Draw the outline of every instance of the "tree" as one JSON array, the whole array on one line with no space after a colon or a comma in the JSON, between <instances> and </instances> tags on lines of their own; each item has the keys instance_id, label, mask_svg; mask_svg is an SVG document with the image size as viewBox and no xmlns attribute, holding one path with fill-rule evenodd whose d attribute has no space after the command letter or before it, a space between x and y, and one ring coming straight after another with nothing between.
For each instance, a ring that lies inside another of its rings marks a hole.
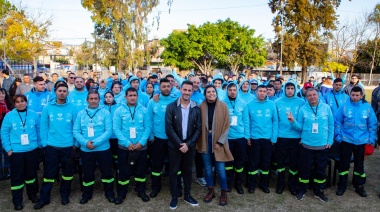
<instances>
[{"instance_id":1,"label":"tree","mask_svg":"<svg viewBox=\"0 0 380 212\"><path fill-rule=\"evenodd\" d=\"M266 60L266 45L263 36L254 37L255 30L251 29L247 26L242 26L237 22L232 21L228 19L224 21L219 20L216 24L219 29L219 32L226 34L226 40L229 44L227 50L221 59L221 62L227 65L234 74L236 74L241 66L256 67L262 66Z\"/></svg>"},{"instance_id":2,"label":"tree","mask_svg":"<svg viewBox=\"0 0 380 212\"><path fill-rule=\"evenodd\" d=\"M370 85L372 78L372 73L374 68L377 50L378 48L378 41L380 30L380 4L377 4L374 9L373 11L368 18L368 21L373 25L374 29L374 46L372 54L372 59L371 63L370 76L369 80L368 85Z\"/></svg>"},{"instance_id":3,"label":"tree","mask_svg":"<svg viewBox=\"0 0 380 212\"><path fill-rule=\"evenodd\" d=\"M165 49L161 56L164 60L164 63L168 65L174 65L182 69L196 68L202 72L212 71L217 66L221 67L228 66L235 74L243 66L257 67L264 64L266 57L266 52L264 39L260 36L254 38L254 30L250 29L246 26L241 26L236 22L227 19L226 21L219 20L215 23L206 22L198 27L189 24L187 32L176 31L172 33L167 38L160 40Z\"/></svg>"},{"instance_id":4,"label":"tree","mask_svg":"<svg viewBox=\"0 0 380 212\"><path fill-rule=\"evenodd\" d=\"M323 72L333 72L342 73L346 72L346 71L348 67L348 66L342 64L337 62L326 62L325 66L322 69Z\"/></svg>"},{"instance_id":5,"label":"tree","mask_svg":"<svg viewBox=\"0 0 380 212\"><path fill-rule=\"evenodd\" d=\"M125 64L130 68L136 68L143 55L138 48L146 42L149 29L147 25L147 17L159 3L159 0L116 0L112 1L106 0L82 0L82 6L91 12L92 12L92 19L95 24L101 27L97 27L104 30L96 31L97 35L106 39L110 39L110 44L114 45L115 47L113 51L118 64L118 70L122 70L122 65ZM168 4L170 5L172 1L168 0Z\"/></svg>"},{"instance_id":6,"label":"tree","mask_svg":"<svg viewBox=\"0 0 380 212\"><path fill-rule=\"evenodd\" d=\"M6 0L0 0L1 13L0 13L3 24L1 26L1 32L5 34L2 35L5 35L6 30L7 32L8 25L6 25L5 19L8 17L10 12L13 11L17 11L17 8ZM7 44L8 46L7 40L3 38L0 42L0 49L1 47L0 55L1 59L5 65L6 66L12 71L12 69L7 60L7 55L6 51L8 47Z\"/></svg>"},{"instance_id":7,"label":"tree","mask_svg":"<svg viewBox=\"0 0 380 212\"><path fill-rule=\"evenodd\" d=\"M89 41L85 41L80 47L79 49L74 51L74 57L76 62L79 66L81 68L85 67L87 68L94 63L95 63L93 56L94 54L94 43Z\"/></svg>"},{"instance_id":8,"label":"tree","mask_svg":"<svg viewBox=\"0 0 380 212\"><path fill-rule=\"evenodd\" d=\"M368 40L365 42L358 44L357 49L357 61L358 61L355 66L357 68L362 72L370 72L372 67L373 70L374 69L379 66L380 66L380 56L379 54L373 55L373 52L376 52L379 47L378 44L380 41L379 37L377 40Z\"/></svg>"},{"instance_id":9,"label":"tree","mask_svg":"<svg viewBox=\"0 0 380 212\"><path fill-rule=\"evenodd\" d=\"M283 42L283 61L287 67L294 67L296 63L302 66L302 81L306 82L306 72L308 66L323 64L327 56L326 51L327 51L325 42L323 42L323 37L331 36L331 30L334 30L337 17L335 10L340 5L340 0L270 0L268 4L272 12L276 15L272 22L276 33L277 43ZM282 35L284 39L280 39Z\"/></svg>"},{"instance_id":10,"label":"tree","mask_svg":"<svg viewBox=\"0 0 380 212\"><path fill-rule=\"evenodd\" d=\"M44 47L46 43L46 39L48 36L48 30L51 25L51 19L43 20L39 20L39 17L35 18L27 16L26 12L22 10L23 11L10 11L8 15L5 20L6 32L5 39L7 43L6 46L8 47L6 50L7 57L17 60L22 60L27 61L32 63L34 67L34 76L36 76L38 71L37 66L37 62L38 56L44 53L45 51Z\"/></svg>"}]
</instances>

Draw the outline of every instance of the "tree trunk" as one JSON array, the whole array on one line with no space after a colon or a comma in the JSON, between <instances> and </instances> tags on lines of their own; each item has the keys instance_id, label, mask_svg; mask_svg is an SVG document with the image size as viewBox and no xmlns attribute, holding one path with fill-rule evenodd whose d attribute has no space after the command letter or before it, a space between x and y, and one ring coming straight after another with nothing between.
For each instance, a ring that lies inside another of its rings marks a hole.
<instances>
[{"instance_id":1,"label":"tree trunk","mask_svg":"<svg viewBox=\"0 0 380 212\"><path fill-rule=\"evenodd\" d=\"M36 77L38 74L37 60L35 59L33 59L33 64L34 68L33 73L33 77Z\"/></svg>"},{"instance_id":2,"label":"tree trunk","mask_svg":"<svg viewBox=\"0 0 380 212\"><path fill-rule=\"evenodd\" d=\"M376 32L376 36L374 40L375 40L375 45L372 57L372 59L370 73L368 85L370 85L370 84L372 80L372 74L374 67L375 60L376 56L377 45L378 31L377 29Z\"/></svg>"},{"instance_id":3,"label":"tree trunk","mask_svg":"<svg viewBox=\"0 0 380 212\"><path fill-rule=\"evenodd\" d=\"M12 67L10 65L6 60L7 59L1 58L2 62L3 60L4 65L4 69L6 69L6 65L7 66L10 72L10 74L14 74Z\"/></svg>"},{"instance_id":4,"label":"tree trunk","mask_svg":"<svg viewBox=\"0 0 380 212\"><path fill-rule=\"evenodd\" d=\"M116 71L116 73L120 71L122 68L122 64L120 58L118 61L118 67Z\"/></svg>"},{"instance_id":5,"label":"tree trunk","mask_svg":"<svg viewBox=\"0 0 380 212\"><path fill-rule=\"evenodd\" d=\"M301 71L302 69L302 74L301 72L302 76L301 79L302 79L301 83L305 83L307 80L307 66L305 65L303 65Z\"/></svg>"}]
</instances>

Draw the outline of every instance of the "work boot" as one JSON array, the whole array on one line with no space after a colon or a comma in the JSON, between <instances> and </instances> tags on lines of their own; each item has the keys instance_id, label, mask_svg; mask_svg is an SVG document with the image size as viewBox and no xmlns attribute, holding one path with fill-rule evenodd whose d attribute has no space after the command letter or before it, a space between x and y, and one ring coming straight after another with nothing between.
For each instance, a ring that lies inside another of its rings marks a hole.
<instances>
[{"instance_id":1,"label":"work boot","mask_svg":"<svg viewBox=\"0 0 380 212\"><path fill-rule=\"evenodd\" d=\"M359 194L359 196L363 197L367 197L367 194L365 190L363 185L359 185L361 186L357 186L355 190L355 192Z\"/></svg>"},{"instance_id":2,"label":"work boot","mask_svg":"<svg viewBox=\"0 0 380 212\"><path fill-rule=\"evenodd\" d=\"M204 202L207 203L211 202L214 197L215 199L215 196L214 187L210 186L208 188L208 192L206 196L204 198Z\"/></svg>"},{"instance_id":3,"label":"work boot","mask_svg":"<svg viewBox=\"0 0 380 212\"><path fill-rule=\"evenodd\" d=\"M219 199L219 204L220 206L224 206L227 205L227 192L226 190L222 190L221 192L220 201Z\"/></svg>"}]
</instances>

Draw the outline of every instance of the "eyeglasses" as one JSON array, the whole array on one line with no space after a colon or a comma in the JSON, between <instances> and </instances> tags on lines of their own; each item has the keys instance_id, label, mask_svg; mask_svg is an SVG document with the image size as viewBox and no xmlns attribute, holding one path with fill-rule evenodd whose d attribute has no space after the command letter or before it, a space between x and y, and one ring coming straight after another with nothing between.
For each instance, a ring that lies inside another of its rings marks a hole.
<instances>
[{"instance_id":1,"label":"eyeglasses","mask_svg":"<svg viewBox=\"0 0 380 212\"><path fill-rule=\"evenodd\" d=\"M120 89L122 87L114 87L112 88L116 88Z\"/></svg>"},{"instance_id":2,"label":"eyeglasses","mask_svg":"<svg viewBox=\"0 0 380 212\"><path fill-rule=\"evenodd\" d=\"M75 77L68 77L71 79L75 79Z\"/></svg>"}]
</instances>

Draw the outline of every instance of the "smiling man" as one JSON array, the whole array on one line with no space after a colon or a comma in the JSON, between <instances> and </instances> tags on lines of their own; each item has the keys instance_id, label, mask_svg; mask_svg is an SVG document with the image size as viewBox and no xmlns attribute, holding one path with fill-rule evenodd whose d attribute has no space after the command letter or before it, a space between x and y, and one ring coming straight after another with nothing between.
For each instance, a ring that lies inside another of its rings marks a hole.
<instances>
[{"instance_id":1,"label":"smiling man","mask_svg":"<svg viewBox=\"0 0 380 212\"><path fill-rule=\"evenodd\" d=\"M288 114L288 119L294 129L301 132L301 141L299 147L298 173L299 175L298 188L296 196L297 200L303 200L305 194L309 185L309 180L312 172L313 174L313 188L314 196L324 202L328 202L328 198L324 194L323 190L326 185L326 165L327 167L329 149L333 143L334 131L334 119L330 107L326 104L319 101L319 96L318 91L314 88L308 88L306 92L307 103L306 103L300 108L297 119L294 118L290 110Z\"/></svg>"},{"instance_id":2,"label":"smiling man","mask_svg":"<svg viewBox=\"0 0 380 212\"><path fill-rule=\"evenodd\" d=\"M181 169L184 181L184 200L192 206L198 206L197 201L190 196L192 172L192 161L194 160L195 148L195 144L201 132L201 113L200 109L195 102L190 100L190 97L193 91L193 83L189 81L184 81L181 86L181 97L168 105L166 110L165 121L165 130L169 140L168 144L169 148L169 158L170 168L169 173L170 183L170 187L172 198L170 204L170 209L177 209L178 197L179 192L177 188L177 174Z\"/></svg>"}]
</instances>

